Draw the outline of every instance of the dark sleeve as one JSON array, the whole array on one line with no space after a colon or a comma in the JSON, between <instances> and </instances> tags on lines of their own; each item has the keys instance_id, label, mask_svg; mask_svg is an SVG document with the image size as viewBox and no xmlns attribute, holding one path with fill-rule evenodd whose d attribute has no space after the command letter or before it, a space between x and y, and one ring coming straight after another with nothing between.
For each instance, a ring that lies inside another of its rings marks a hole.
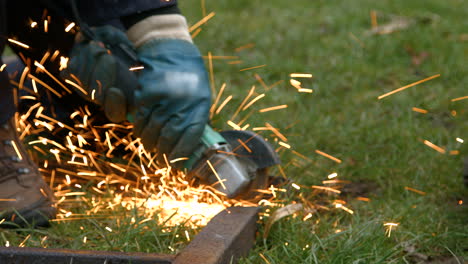
<instances>
[{"instance_id":1,"label":"dark sleeve","mask_svg":"<svg viewBox=\"0 0 468 264\"><path fill-rule=\"evenodd\" d=\"M72 3L74 2L77 8L79 15L83 21L92 26L100 26L105 24L109 24L109 22L123 19L121 22L128 25L132 25L141 19L154 14L163 14L178 13L177 0L39 0L46 7L50 10L72 21L76 20L72 11Z\"/></svg>"},{"instance_id":2,"label":"dark sleeve","mask_svg":"<svg viewBox=\"0 0 468 264\"><path fill-rule=\"evenodd\" d=\"M121 17L121 20L125 28L127 29L129 28L138 22L148 17L155 15L176 14L180 14L180 11L177 5L173 5L171 6L167 6L165 7L148 10L143 12Z\"/></svg>"},{"instance_id":3,"label":"dark sleeve","mask_svg":"<svg viewBox=\"0 0 468 264\"><path fill-rule=\"evenodd\" d=\"M177 0L98 0L75 0L81 17L90 25L98 25L106 23L107 21L124 18L124 24L131 24L137 23L134 21L159 12L177 12Z\"/></svg>"}]
</instances>

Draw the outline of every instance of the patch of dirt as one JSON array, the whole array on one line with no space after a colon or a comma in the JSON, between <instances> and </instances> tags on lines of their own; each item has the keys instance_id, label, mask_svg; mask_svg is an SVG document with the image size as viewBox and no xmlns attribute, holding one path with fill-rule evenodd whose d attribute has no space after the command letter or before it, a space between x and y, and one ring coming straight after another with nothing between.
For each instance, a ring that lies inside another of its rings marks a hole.
<instances>
[{"instance_id":1,"label":"patch of dirt","mask_svg":"<svg viewBox=\"0 0 468 264\"><path fill-rule=\"evenodd\" d=\"M341 190L341 194L339 195L351 198L363 196L368 196L369 194L373 194L379 191L380 189L379 185L376 182L369 180L362 179L364 180L360 180L353 182L345 184L340 190Z\"/></svg>"}]
</instances>

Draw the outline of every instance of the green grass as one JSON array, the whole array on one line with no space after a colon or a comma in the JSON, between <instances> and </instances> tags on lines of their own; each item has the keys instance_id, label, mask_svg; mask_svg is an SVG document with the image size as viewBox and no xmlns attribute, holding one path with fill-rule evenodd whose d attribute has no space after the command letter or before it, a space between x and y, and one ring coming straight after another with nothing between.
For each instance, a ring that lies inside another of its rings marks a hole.
<instances>
[{"instance_id":1,"label":"green grass","mask_svg":"<svg viewBox=\"0 0 468 264\"><path fill-rule=\"evenodd\" d=\"M216 128L228 129L227 121L253 84L259 94L265 91L253 74L258 73L268 85L284 79L281 84L274 87L255 105L255 109L287 103L288 109L250 116L247 122L252 128L268 122L282 131L288 138L293 149L311 159L304 160L286 150L282 151L283 169L293 181L303 186L320 185L329 173L337 171L340 179L355 182L362 180L374 181L378 187L366 196L372 200L367 203L350 198L348 206L355 211L350 215L341 210L321 211L305 222L300 215L275 222L267 240L258 237L256 247L241 263L265 263L260 253L271 263L411 263L404 249L409 245L416 246L417 252L431 256L467 256L467 208L456 205L457 199L467 197L467 190L463 185L461 176L463 156L468 156L467 143L461 144L454 140L458 137L468 140L467 100L452 103L450 99L467 95L468 73L466 65L468 50L466 35L468 10L463 0L387 1L311 1L305 0L289 1L206 0L207 12L217 12L194 40L204 54L239 56L240 65L229 65L227 60L214 60L215 88L227 83L225 95L233 94L234 98L213 122ZM48 230L32 231L34 235L26 242L26 246L41 246L40 239L47 234L47 247L58 247L150 252L172 252L169 248L180 250L186 243L183 227L166 234L151 221L134 229L130 223L131 213L120 212L129 216L118 226L115 221L85 221L56 224ZM413 21L409 28L387 35L371 35L366 33L371 25L369 12L376 9L379 25L387 23L396 15ZM315 89L313 94L297 93L289 84L289 74L294 72L313 73L314 79L303 79L303 87ZM191 25L203 17L199 0L181 1L181 8ZM442 74L438 78L380 100L376 96L435 74ZM26 237L3 229L0 233L0 244L8 240L16 246ZM421 140L428 140L449 150L460 150L460 155L443 155L423 144ZM425 52L430 55L419 65L412 64L408 48L417 53ZM344 160L340 165L315 153L316 148ZM383 226L384 222L396 222L400 225L387 237ZM255 47L235 53L235 48L254 42ZM240 69L264 64L268 66L255 70L239 72ZM412 112L412 106L429 110L428 115ZM404 189L405 185L426 192L424 196ZM288 194L289 201L299 200L293 188ZM113 227L113 233L104 229L105 225ZM88 236L88 244L82 244L83 236Z\"/></svg>"}]
</instances>

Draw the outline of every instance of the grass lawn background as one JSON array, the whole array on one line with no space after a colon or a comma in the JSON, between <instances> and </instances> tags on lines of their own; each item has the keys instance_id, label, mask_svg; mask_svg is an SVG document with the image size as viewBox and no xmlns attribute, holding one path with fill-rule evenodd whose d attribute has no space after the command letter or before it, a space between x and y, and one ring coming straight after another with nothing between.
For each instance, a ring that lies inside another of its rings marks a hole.
<instances>
[{"instance_id":1,"label":"grass lawn background","mask_svg":"<svg viewBox=\"0 0 468 264\"><path fill-rule=\"evenodd\" d=\"M228 64L229 60L213 60L216 89L226 82L226 95L233 94L234 98L222 113L214 118L213 125L220 129L230 129L226 122L253 84L261 94L264 88L253 76L257 73L267 85L284 80L267 92L265 97L255 104L255 109L284 104L288 104L288 109L253 115L248 120L252 127L263 126L266 121L282 130L294 150L308 157L304 160L286 150L282 150L283 168L288 177L301 186L319 185L331 172L337 172L340 180L372 182L371 191L364 195L372 200L366 203L349 197L347 206L354 210L353 216L341 210L317 213L304 222L302 216L285 218L274 225L266 241L259 237L255 249L240 263L413 263L405 248L414 247L416 252L430 256L467 256L467 206L458 206L457 201L468 196L462 180L463 156L468 156L466 145L456 141L456 137L468 140L467 100L450 102L454 98L468 95L468 71L466 65L468 50L468 6L463 0L387 1L311 1L305 0L289 1L205 0L207 13L213 11L217 14L203 28L195 40L203 54L239 56L240 64ZM25 246L41 246L41 237L49 236L47 247L56 247L153 252L170 252L181 249L187 243L183 238L184 227L167 233L155 224L148 222L135 229L123 220L118 226L113 219L55 224L49 230L35 230ZM409 27L390 34L369 34L371 10L376 11L378 24L383 25L399 17L410 23ZM179 4L191 25L203 17L200 0L185 0ZM314 79L301 79L303 87L314 89L314 94L298 93L289 83L289 74L294 72L313 73ZM442 75L438 78L380 100L376 96L436 74ZM0 242L18 245L27 236L10 231L0 230ZM424 139L449 150L459 150L459 155L440 154L422 143ZM316 148L344 160L340 165L315 153ZM388 238L383 225L387 222L395 222L399 225ZM426 196L405 190L405 186L424 191ZM298 201L294 188L290 190L288 200ZM236 48L250 43L256 46L236 52ZM412 111L412 107L427 109L427 115ZM240 72L241 69L266 64L262 68ZM110 233L103 230L107 224L115 231ZM86 245L82 242L84 235L90 240Z\"/></svg>"}]
</instances>

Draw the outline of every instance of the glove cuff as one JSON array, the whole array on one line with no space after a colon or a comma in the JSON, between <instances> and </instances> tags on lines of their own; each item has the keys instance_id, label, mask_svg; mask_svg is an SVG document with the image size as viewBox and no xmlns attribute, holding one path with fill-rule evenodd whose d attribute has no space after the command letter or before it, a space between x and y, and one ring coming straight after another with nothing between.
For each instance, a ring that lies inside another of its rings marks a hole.
<instances>
[{"instance_id":1,"label":"glove cuff","mask_svg":"<svg viewBox=\"0 0 468 264\"><path fill-rule=\"evenodd\" d=\"M151 40L158 39L179 39L187 41L192 43L192 39L189 33L187 23L185 17L179 14L170 14L166 15L156 15L146 18L130 27L127 32L127 37L135 46L137 48L141 46L147 42Z\"/></svg>"}]
</instances>

